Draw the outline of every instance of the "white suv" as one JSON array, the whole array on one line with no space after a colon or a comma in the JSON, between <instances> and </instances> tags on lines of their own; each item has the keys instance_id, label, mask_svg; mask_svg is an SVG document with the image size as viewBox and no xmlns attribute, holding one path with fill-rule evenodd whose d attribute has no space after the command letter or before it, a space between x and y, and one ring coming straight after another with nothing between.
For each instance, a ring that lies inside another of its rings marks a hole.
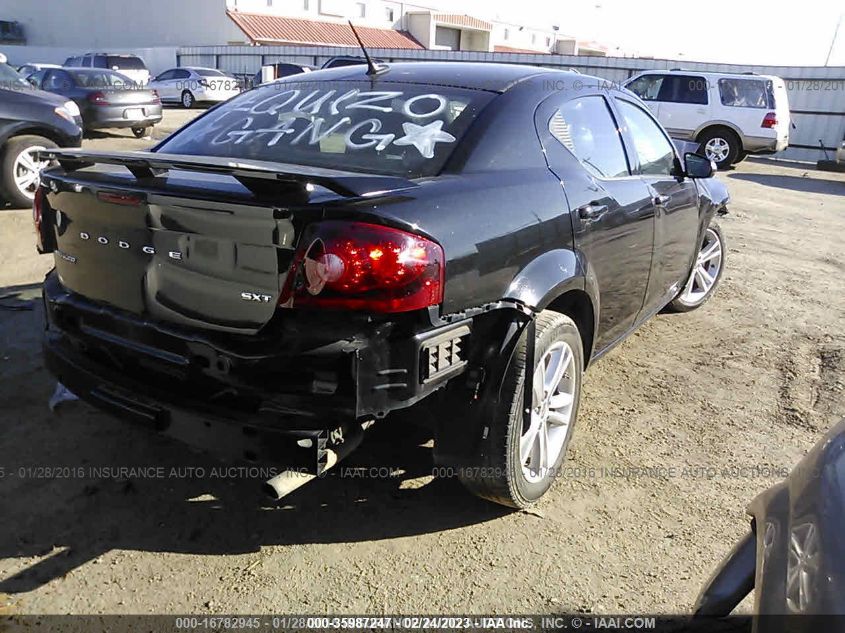
<instances>
[{"instance_id":1,"label":"white suv","mask_svg":"<svg viewBox=\"0 0 845 633\"><path fill-rule=\"evenodd\" d=\"M720 169L742 160L749 154L769 154L781 151L787 147L790 127L790 114L786 89L783 80L779 77L763 75L697 72L674 69L670 71L647 71L628 80L624 85L645 102L672 137L700 143L705 155L717 164Z\"/></svg>"}]
</instances>

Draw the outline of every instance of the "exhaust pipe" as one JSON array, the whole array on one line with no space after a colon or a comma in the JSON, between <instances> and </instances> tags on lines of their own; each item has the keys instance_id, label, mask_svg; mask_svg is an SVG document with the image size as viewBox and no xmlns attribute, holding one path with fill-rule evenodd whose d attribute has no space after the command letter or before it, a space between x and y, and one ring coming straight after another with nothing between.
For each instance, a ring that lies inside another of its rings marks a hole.
<instances>
[{"instance_id":1,"label":"exhaust pipe","mask_svg":"<svg viewBox=\"0 0 845 633\"><path fill-rule=\"evenodd\" d=\"M348 434L342 443L332 448L325 448L325 463L320 470L319 474L314 474L297 470L284 470L274 477L266 481L262 486L263 492L271 499L275 501L280 500L311 481L321 476L354 451L360 444L363 438L363 430L362 426L355 424L348 430Z\"/></svg>"}]
</instances>

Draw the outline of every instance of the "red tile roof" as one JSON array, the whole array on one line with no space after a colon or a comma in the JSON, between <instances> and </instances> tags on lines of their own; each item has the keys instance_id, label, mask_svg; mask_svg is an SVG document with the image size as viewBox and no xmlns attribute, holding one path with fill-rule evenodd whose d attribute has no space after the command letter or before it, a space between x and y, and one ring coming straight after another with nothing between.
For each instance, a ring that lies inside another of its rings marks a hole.
<instances>
[{"instance_id":1,"label":"red tile roof","mask_svg":"<svg viewBox=\"0 0 845 633\"><path fill-rule=\"evenodd\" d=\"M254 44L284 44L340 46L359 47L351 29L345 24L291 18L267 15L227 11L228 15ZM406 32L389 29L355 26L366 48L422 49L424 47Z\"/></svg>"},{"instance_id":2,"label":"red tile roof","mask_svg":"<svg viewBox=\"0 0 845 633\"><path fill-rule=\"evenodd\" d=\"M512 47L500 45L494 45L494 52L511 53L520 53L543 54L549 54L549 51L542 51Z\"/></svg>"},{"instance_id":3,"label":"red tile roof","mask_svg":"<svg viewBox=\"0 0 845 633\"><path fill-rule=\"evenodd\" d=\"M448 24L450 25L488 31L492 30L493 23L470 16L461 14L448 14L434 13L433 16L436 23Z\"/></svg>"}]
</instances>

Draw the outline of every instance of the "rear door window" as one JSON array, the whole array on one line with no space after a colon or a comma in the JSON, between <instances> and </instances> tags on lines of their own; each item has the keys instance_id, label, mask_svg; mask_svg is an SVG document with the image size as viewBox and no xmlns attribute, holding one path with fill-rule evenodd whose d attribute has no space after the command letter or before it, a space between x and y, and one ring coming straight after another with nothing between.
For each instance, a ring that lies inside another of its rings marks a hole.
<instances>
[{"instance_id":1,"label":"rear door window","mask_svg":"<svg viewBox=\"0 0 845 633\"><path fill-rule=\"evenodd\" d=\"M605 99L600 96L588 96L570 100L561 106L554 114L549 123L549 131L562 144L594 175L605 178L628 176L629 171L622 141L616 123Z\"/></svg>"},{"instance_id":2,"label":"rear door window","mask_svg":"<svg viewBox=\"0 0 845 633\"><path fill-rule=\"evenodd\" d=\"M175 78L175 70L169 70L164 72L154 79L154 81L166 81L171 80Z\"/></svg>"},{"instance_id":3,"label":"rear door window","mask_svg":"<svg viewBox=\"0 0 845 633\"><path fill-rule=\"evenodd\" d=\"M44 90L56 92L64 92L69 90L73 87L74 83L69 73L63 70L51 70L48 74L46 80L43 85Z\"/></svg>"},{"instance_id":4,"label":"rear door window","mask_svg":"<svg viewBox=\"0 0 845 633\"><path fill-rule=\"evenodd\" d=\"M671 175L674 171L674 164L675 155L674 148L660 127L646 111L631 102L618 98L616 102L633 141L639 160L641 175Z\"/></svg>"},{"instance_id":5,"label":"rear door window","mask_svg":"<svg viewBox=\"0 0 845 633\"><path fill-rule=\"evenodd\" d=\"M111 67L108 64L108 58L103 55L95 55L93 59L92 67L102 69L106 69Z\"/></svg>"},{"instance_id":6,"label":"rear door window","mask_svg":"<svg viewBox=\"0 0 845 633\"><path fill-rule=\"evenodd\" d=\"M461 141L470 125L494 95L488 92L441 86L394 83L382 83L376 90L370 82L346 81L289 81L269 84L243 94L210 111L166 140L157 151L170 153L218 156L290 163L300 165L412 177L436 175Z\"/></svg>"},{"instance_id":7,"label":"rear door window","mask_svg":"<svg viewBox=\"0 0 845 633\"><path fill-rule=\"evenodd\" d=\"M759 79L727 78L721 78L719 82L719 90L722 104L727 106L774 109L774 99L770 81Z\"/></svg>"},{"instance_id":8,"label":"rear door window","mask_svg":"<svg viewBox=\"0 0 845 633\"><path fill-rule=\"evenodd\" d=\"M689 75L670 75L663 84L660 95L658 100L668 102L706 105L708 102L708 83L705 77Z\"/></svg>"}]
</instances>

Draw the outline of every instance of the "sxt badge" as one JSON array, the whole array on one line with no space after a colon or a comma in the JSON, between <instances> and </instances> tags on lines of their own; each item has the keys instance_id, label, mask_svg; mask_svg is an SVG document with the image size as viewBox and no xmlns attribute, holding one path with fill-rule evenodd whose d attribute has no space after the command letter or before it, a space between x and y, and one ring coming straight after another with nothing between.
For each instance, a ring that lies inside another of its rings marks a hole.
<instances>
[{"instance_id":1,"label":"sxt badge","mask_svg":"<svg viewBox=\"0 0 845 633\"><path fill-rule=\"evenodd\" d=\"M240 296L242 300L255 302L268 303L272 300L272 295L254 293L252 292L242 292Z\"/></svg>"}]
</instances>

